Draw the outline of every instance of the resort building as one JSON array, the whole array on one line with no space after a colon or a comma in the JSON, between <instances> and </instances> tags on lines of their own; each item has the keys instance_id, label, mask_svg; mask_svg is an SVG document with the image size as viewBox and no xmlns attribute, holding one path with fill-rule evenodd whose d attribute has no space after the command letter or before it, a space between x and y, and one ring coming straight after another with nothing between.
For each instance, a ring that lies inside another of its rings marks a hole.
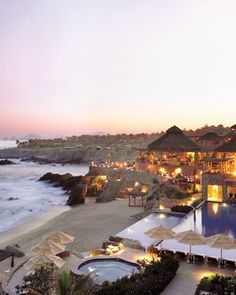
<instances>
[{"instance_id":1,"label":"resort building","mask_svg":"<svg viewBox=\"0 0 236 295\"><path fill-rule=\"evenodd\" d=\"M165 134L161 137L148 145L146 149L138 149L135 164L135 170L140 171L147 172L161 175L167 179L174 178L181 176L185 177L189 183L193 183L192 191L202 191L202 197L210 201L225 202L236 202L236 138L235 133L229 141L213 132L208 133L203 136L199 137L196 143L184 134L182 130L175 126L167 130Z\"/></svg>"}]
</instances>

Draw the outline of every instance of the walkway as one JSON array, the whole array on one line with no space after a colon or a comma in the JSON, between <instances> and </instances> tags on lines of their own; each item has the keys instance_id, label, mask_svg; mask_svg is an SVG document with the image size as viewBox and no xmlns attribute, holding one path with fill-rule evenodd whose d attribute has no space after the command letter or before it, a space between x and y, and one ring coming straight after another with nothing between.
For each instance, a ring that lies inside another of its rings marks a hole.
<instances>
[{"instance_id":1,"label":"walkway","mask_svg":"<svg viewBox=\"0 0 236 295\"><path fill-rule=\"evenodd\" d=\"M232 275L234 271L224 270L220 269L216 267L208 266L207 264L199 265L194 264L190 264L186 262L181 262L180 266L175 277L161 294L162 295L184 295L182 294L194 295L197 286L200 280L205 276L216 273L223 275Z\"/></svg>"}]
</instances>

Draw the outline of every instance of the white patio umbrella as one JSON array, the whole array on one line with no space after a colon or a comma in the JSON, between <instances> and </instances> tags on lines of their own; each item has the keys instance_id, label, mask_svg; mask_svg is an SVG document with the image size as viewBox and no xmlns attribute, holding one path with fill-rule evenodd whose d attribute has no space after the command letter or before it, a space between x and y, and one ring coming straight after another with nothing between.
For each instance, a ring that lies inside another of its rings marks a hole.
<instances>
[{"instance_id":1,"label":"white patio umbrella","mask_svg":"<svg viewBox=\"0 0 236 295\"><path fill-rule=\"evenodd\" d=\"M39 255L49 254L50 255L55 255L64 251L65 250L65 246L61 244L54 243L53 241L47 240L43 240L41 243L31 248L31 251L36 254Z\"/></svg>"},{"instance_id":2,"label":"white patio umbrella","mask_svg":"<svg viewBox=\"0 0 236 295\"><path fill-rule=\"evenodd\" d=\"M160 245L162 250L162 241L166 240L173 239L175 235L175 232L167 228L162 225L159 226L149 230L144 234L148 236L148 237L156 239L160 239L161 241Z\"/></svg>"},{"instance_id":3,"label":"white patio umbrella","mask_svg":"<svg viewBox=\"0 0 236 295\"><path fill-rule=\"evenodd\" d=\"M176 234L175 237L174 237L177 242L189 245L190 246L190 250L189 253L191 256L191 249L193 245L202 245L206 244L206 238L194 231L190 230L182 232Z\"/></svg>"},{"instance_id":4,"label":"white patio umbrella","mask_svg":"<svg viewBox=\"0 0 236 295\"><path fill-rule=\"evenodd\" d=\"M44 265L49 264L54 264L56 267L61 268L65 262L65 261L60 258L56 256L45 254L47 255L42 255L34 257L28 260L24 265L24 267L28 270L33 270L39 268Z\"/></svg>"},{"instance_id":5,"label":"white patio umbrella","mask_svg":"<svg viewBox=\"0 0 236 295\"><path fill-rule=\"evenodd\" d=\"M56 243L62 244L66 244L72 242L74 239L74 237L61 231L56 231L58 232L55 232L45 237L44 236L44 240L48 240L52 241Z\"/></svg>"},{"instance_id":6,"label":"white patio umbrella","mask_svg":"<svg viewBox=\"0 0 236 295\"><path fill-rule=\"evenodd\" d=\"M220 255L221 261L222 259L223 254L223 250L225 250L236 249L236 241L227 235L222 233L211 236L210 236L211 237L206 238L206 242L208 246L213 248L217 248L221 250Z\"/></svg>"}]
</instances>

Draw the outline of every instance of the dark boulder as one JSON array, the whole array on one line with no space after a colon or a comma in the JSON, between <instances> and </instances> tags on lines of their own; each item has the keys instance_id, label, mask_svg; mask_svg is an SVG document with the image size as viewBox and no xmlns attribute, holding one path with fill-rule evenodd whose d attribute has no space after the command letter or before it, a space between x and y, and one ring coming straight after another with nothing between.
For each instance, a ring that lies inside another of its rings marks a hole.
<instances>
[{"instance_id":1,"label":"dark boulder","mask_svg":"<svg viewBox=\"0 0 236 295\"><path fill-rule=\"evenodd\" d=\"M86 193L86 187L84 185L78 184L72 190L66 204L67 205L71 206L85 203Z\"/></svg>"},{"instance_id":2,"label":"dark boulder","mask_svg":"<svg viewBox=\"0 0 236 295\"><path fill-rule=\"evenodd\" d=\"M70 191L72 190L74 186L78 184L83 182L83 176L73 176L69 177L65 180L67 181L64 181L62 187L63 185L63 189Z\"/></svg>"},{"instance_id":3,"label":"dark boulder","mask_svg":"<svg viewBox=\"0 0 236 295\"><path fill-rule=\"evenodd\" d=\"M19 198L15 197L17 198L11 197L10 197L6 200L10 201L19 200Z\"/></svg>"},{"instance_id":4,"label":"dark boulder","mask_svg":"<svg viewBox=\"0 0 236 295\"><path fill-rule=\"evenodd\" d=\"M0 165L15 165L16 163L12 161L6 159L4 160L0 160Z\"/></svg>"},{"instance_id":5,"label":"dark boulder","mask_svg":"<svg viewBox=\"0 0 236 295\"><path fill-rule=\"evenodd\" d=\"M40 164L50 164L53 162L47 159L41 158L39 158L32 156L33 157L25 158L21 159L22 162L32 162Z\"/></svg>"}]
</instances>

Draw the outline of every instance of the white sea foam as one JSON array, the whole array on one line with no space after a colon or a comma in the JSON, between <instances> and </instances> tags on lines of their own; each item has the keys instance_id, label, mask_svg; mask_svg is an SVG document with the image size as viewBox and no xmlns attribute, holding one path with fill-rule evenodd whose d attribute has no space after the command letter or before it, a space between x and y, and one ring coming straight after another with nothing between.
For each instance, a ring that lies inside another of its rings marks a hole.
<instances>
[{"instance_id":1,"label":"white sea foam","mask_svg":"<svg viewBox=\"0 0 236 295\"><path fill-rule=\"evenodd\" d=\"M42 165L31 162L21 162L18 160L13 159L13 161L17 162L17 165L8 165L0 166L0 232L13 227L26 219L33 217L56 206L65 205L68 195L60 188L56 188L47 183L38 181L39 177L48 172L63 174L64 173L70 173L73 175L85 175L88 171L88 165L63 165L59 164L53 165ZM10 198L14 198L14 200L7 200Z\"/></svg>"}]
</instances>

